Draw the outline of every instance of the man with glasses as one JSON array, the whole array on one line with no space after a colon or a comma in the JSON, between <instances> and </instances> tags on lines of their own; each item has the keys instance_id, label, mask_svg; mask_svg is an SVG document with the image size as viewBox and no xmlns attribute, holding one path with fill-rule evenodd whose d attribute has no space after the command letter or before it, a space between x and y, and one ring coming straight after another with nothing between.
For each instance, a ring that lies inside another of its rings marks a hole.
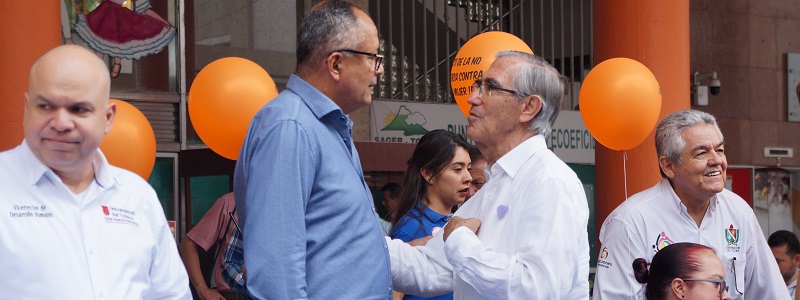
<instances>
[{"instance_id":1,"label":"man with glasses","mask_svg":"<svg viewBox=\"0 0 800 300\"><path fill-rule=\"evenodd\" d=\"M377 29L367 14L346 1L333 0L317 3L303 20L298 30L297 67L287 84L287 89L258 112L252 121L236 165L234 186L237 208L244 235L244 261L247 268L247 289L255 299L388 299L392 294L389 259L383 232L374 209L371 191L364 180L358 154L352 139L352 122L347 115L370 104L377 76L383 73L382 56L376 53L379 46Z\"/></svg>"},{"instance_id":2,"label":"man with glasses","mask_svg":"<svg viewBox=\"0 0 800 300\"><path fill-rule=\"evenodd\" d=\"M713 248L723 262L728 290L733 299L773 299L789 299L788 294L777 265L751 207L740 197L724 188L727 168L724 138L713 115L694 110L683 110L672 113L657 125L655 139L659 166L663 179L653 187L632 196L615 209L604 222L599 235L602 246L598 261L593 295L593 299L641 299L644 294L644 287L637 282L630 270L631 263L637 258L644 258L649 262L658 251L671 244L679 242L692 242Z\"/></svg>"},{"instance_id":3,"label":"man with glasses","mask_svg":"<svg viewBox=\"0 0 800 300\"><path fill-rule=\"evenodd\" d=\"M583 186L574 172L548 149L545 141L560 110L565 93L563 77L543 59L534 55L515 51L504 51L497 54L496 59L475 85L468 101L472 105L467 133L488 160L487 183L457 211L449 223L424 246L412 247L397 240L389 241L394 289L405 293L428 296L454 292L454 299L588 299L589 251L587 229L589 211Z\"/></svg>"}]
</instances>

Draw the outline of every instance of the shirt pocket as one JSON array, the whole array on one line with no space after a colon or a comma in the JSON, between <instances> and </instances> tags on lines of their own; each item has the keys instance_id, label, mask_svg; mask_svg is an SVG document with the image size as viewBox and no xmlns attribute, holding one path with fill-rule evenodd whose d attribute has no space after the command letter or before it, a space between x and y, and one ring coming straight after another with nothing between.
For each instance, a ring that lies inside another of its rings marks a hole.
<instances>
[{"instance_id":1,"label":"shirt pocket","mask_svg":"<svg viewBox=\"0 0 800 300\"><path fill-rule=\"evenodd\" d=\"M738 298L736 297L745 293L745 288L746 284L744 279L746 263L746 256L738 254L724 254L721 258L725 267L726 281L728 287L728 291L732 299Z\"/></svg>"}]
</instances>

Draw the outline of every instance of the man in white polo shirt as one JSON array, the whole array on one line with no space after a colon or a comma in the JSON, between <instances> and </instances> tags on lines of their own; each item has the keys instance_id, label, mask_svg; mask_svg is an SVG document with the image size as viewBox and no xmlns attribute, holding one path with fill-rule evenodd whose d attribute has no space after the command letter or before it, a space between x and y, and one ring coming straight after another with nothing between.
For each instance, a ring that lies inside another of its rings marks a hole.
<instances>
[{"instance_id":1,"label":"man in white polo shirt","mask_svg":"<svg viewBox=\"0 0 800 300\"><path fill-rule=\"evenodd\" d=\"M605 220L600 232L601 249L598 260L593 295L593 299L643 299L644 285L638 283L633 274L632 263L637 257L650 262L657 251L673 243L682 242L693 242L713 248L723 263L728 291L732 299L758 299L788 299L789 295L782 279L777 265L751 207L740 197L724 188L727 164L724 139L714 117L704 112L693 110L683 110L672 113L659 123L655 136L658 161L663 179L653 187L632 196L615 209ZM695 284L710 284L704 281Z\"/></svg>"},{"instance_id":2,"label":"man in white polo shirt","mask_svg":"<svg viewBox=\"0 0 800 300\"><path fill-rule=\"evenodd\" d=\"M104 63L93 53L79 46L72 45L58 47L46 53L35 62L30 70L28 91L25 95L24 130L25 140L16 148L0 153L0 267L6 274L0 282L0 298L11 297L18 299L191 299L187 275L155 192L144 180L134 173L111 166L98 148L104 136L111 131L116 109L114 103L109 103L110 75Z\"/></svg>"}]
</instances>

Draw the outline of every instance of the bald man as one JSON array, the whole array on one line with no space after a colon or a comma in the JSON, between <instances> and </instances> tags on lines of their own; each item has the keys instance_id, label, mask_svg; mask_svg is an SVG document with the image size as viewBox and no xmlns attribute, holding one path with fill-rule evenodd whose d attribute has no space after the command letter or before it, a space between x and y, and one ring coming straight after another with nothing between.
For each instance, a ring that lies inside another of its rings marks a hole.
<instances>
[{"instance_id":1,"label":"bald man","mask_svg":"<svg viewBox=\"0 0 800 300\"><path fill-rule=\"evenodd\" d=\"M315 5L298 27L296 72L290 76L285 90L266 105L254 116L237 161L234 180L236 206L243 233L244 262L247 267L246 287L254 299L388 299L392 296L390 263L383 232L374 209L372 194L364 178L358 153L353 141L353 123L347 115L370 105L374 86L383 70L377 28L367 13L346 0L326 0Z\"/></svg>"},{"instance_id":2,"label":"bald man","mask_svg":"<svg viewBox=\"0 0 800 300\"><path fill-rule=\"evenodd\" d=\"M16 148L0 153L0 267L6 274L0 282L0 294L20 299L191 299L187 276L158 199L153 189L139 175L110 165L98 148L106 134L111 131L116 109L114 103L109 103L110 75L104 63L93 53L79 46L69 45L58 47L46 53L35 62L30 70L28 90L25 94L24 141Z\"/></svg>"}]
</instances>

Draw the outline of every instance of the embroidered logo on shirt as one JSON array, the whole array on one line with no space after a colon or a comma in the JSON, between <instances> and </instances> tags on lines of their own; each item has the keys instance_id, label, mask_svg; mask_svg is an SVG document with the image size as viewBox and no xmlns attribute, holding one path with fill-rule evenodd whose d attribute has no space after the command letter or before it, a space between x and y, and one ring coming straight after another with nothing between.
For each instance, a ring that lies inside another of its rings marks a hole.
<instances>
[{"instance_id":1,"label":"embroidered logo on shirt","mask_svg":"<svg viewBox=\"0 0 800 300\"><path fill-rule=\"evenodd\" d=\"M655 253L667 246L668 246L674 243L666 234L665 232L661 232L658 236L656 242L652 247Z\"/></svg>"},{"instance_id":2,"label":"embroidered logo on shirt","mask_svg":"<svg viewBox=\"0 0 800 300\"><path fill-rule=\"evenodd\" d=\"M739 237L739 230L734 228L732 224L731 224L729 228L725 230L726 240L729 246L730 245L734 245L738 243Z\"/></svg>"},{"instance_id":3,"label":"embroidered logo on shirt","mask_svg":"<svg viewBox=\"0 0 800 300\"><path fill-rule=\"evenodd\" d=\"M53 212L47 210L47 205L12 205L11 209L9 213L10 218L53 218Z\"/></svg>"},{"instance_id":4,"label":"embroidered logo on shirt","mask_svg":"<svg viewBox=\"0 0 800 300\"><path fill-rule=\"evenodd\" d=\"M138 227L135 217L136 217L136 212L130 210L119 208L103 206L104 220L105 222L110 223L126 224L131 225Z\"/></svg>"},{"instance_id":5,"label":"embroidered logo on shirt","mask_svg":"<svg viewBox=\"0 0 800 300\"><path fill-rule=\"evenodd\" d=\"M608 250L605 246L602 250L599 258L597 264L598 267L602 267L608 269L614 265L610 262L603 259L608 258L609 252Z\"/></svg>"},{"instance_id":6,"label":"embroidered logo on shirt","mask_svg":"<svg viewBox=\"0 0 800 300\"><path fill-rule=\"evenodd\" d=\"M738 243L740 235L739 233L739 229L735 229L733 225L730 223L729 228L725 229L725 238L727 242L726 251L729 252L739 252L740 250Z\"/></svg>"}]
</instances>

